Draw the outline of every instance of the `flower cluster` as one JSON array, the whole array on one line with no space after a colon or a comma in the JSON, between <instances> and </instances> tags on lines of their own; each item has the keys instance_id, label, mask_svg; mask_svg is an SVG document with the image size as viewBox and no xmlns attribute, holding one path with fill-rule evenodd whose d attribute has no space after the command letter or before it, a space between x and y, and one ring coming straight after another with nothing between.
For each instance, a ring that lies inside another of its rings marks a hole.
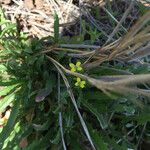
<instances>
[{"instance_id":1,"label":"flower cluster","mask_svg":"<svg viewBox=\"0 0 150 150\"><path fill-rule=\"evenodd\" d=\"M78 87L84 88L86 83L84 80L82 82L81 78L78 77L76 80L77 82L76 81L75 86L80 86Z\"/></svg>"},{"instance_id":2,"label":"flower cluster","mask_svg":"<svg viewBox=\"0 0 150 150\"><path fill-rule=\"evenodd\" d=\"M72 63L69 64L70 67L72 72L81 71L82 71L81 62L78 61L76 64L76 65Z\"/></svg>"},{"instance_id":3,"label":"flower cluster","mask_svg":"<svg viewBox=\"0 0 150 150\"><path fill-rule=\"evenodd\" d=\"M70 63L69 65L71 69L69 69L73 72L78 72L83 70L82 65L81 67L81 62L78 61L76 64ZM77 77L76 80L75 86L79 86L80 88L84 88L86 83L86 81L82 80L80 79L82 78Z\"/></svg>"}]
</instances>

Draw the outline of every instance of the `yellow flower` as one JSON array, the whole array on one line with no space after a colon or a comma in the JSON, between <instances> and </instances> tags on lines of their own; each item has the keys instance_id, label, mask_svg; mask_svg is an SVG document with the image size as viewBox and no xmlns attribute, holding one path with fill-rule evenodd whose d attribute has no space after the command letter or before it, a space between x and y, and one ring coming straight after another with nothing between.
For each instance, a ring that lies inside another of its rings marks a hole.
<instances>
[{"instance_id":1,"label":"yellow flower","mask_svg":"<svg viewBox=\"0 0 150 150\"><path fill-rule=\"evenodd\" d=\"M76 65L72 63L69 64L70 67L72 72L81 71L82 69L81 64L82 63L78 61L76 64Z\"/></svg>"},{"instance_id":2,"label":"yellow flower","mask_svg":"<svg viewBox=\"0 0 150 150\"><path fill-rule=\"evenodd\" d=\"M76 81L75 86L80 86L78 87L84 88L86 83L87 82L80 80L82 79L78 77L77 79L77 83Z\"/></svg>"}]
</instances>

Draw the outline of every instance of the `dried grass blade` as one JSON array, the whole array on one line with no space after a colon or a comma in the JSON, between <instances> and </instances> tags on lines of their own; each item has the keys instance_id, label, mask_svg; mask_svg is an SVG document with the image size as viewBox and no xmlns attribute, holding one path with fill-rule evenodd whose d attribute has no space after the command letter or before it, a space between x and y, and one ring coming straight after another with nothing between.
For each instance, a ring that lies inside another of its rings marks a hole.
<instances>
[{"instance_id":1,"label":"dried grass blade","mask_svg":"<svg viewBox=\"0 0 150 150\"><path fill-rule=\"evenodd\" d=\"M140 40L141 43L142 41L145 42L144 40L148 40L146 41L150 40L145 37L145 32L147 33L146 35L148 35L149 28L148 26L145 30L144 28L143 31L141 31L142 34L137 34L139 32L142 27L148 22L150 21L150 11L147 12L147 13L140 18L137 22L124 37L117 47L113 50L115 50L110 56L110 58L111 60L114 56L125 48L127 48L129 46L131 45L129 44L136 43ZM146 39L142 39L142 38L138 40L139 37L141 37L144 36L145 38ZM134 37L136 34L138 35L135 37L138 39L133 39L135 38Z\"/></svg>"},{"instance_id":2,"label":"dried grass blade","mask_svg":"<svg viewBox=\"0 0 150 150\"><path fill-rule=\"evenodd\" d=\"M63 125L63 121L61 120L63 120L62 115L62 106L61 102L60 98L61 100L60 95L60 75L58 72L58 104L60 108L59 117L59 123L61 136L63 147L64 150L67 150L64 137Z\"/></svg>"},{"instance_id":3,"label":"dried grass blade","mask_svg":"<svg viewBox=\"0 0 150 150\"><path fill-rule=\"evenodd\" d=\"M117 24L117 25L109 37L105 44L109 43L114 36L118 31L120 27L126 18L128 14L129 14L131 9L132 9L134 2L135 1L131 1L131 2L128 8L123 15L121 19Z\"/></svg>"},{"instance_id":4,"label":"dried grass blade","mask_svg":"<svg viewBox=\"0 0 150 150\"><path fill-rule=\"evenodd\" d=\"M109 84L116 85L123 85L121 86L125 85L129 85L142 84L146 82L150 82L150 74L142 74L138 75L129 75L127 76L126 74L124 79L121 79L117 81L112 82Z\"/></svg>"},{"instance_id":5,"label":"dried grass blade","mask_svg":"<svg viewBox=\"0 0 150 150\"><path fill-rule=\"evenodd\" d=\"M128 58L128 61L132 61L133 60L142 58L147 56L150 55L150 44L148 44L148 45L135 52L133 55Z\"/></svg>"},{"instance_id":6,"label":"dried grass blade","mask_svg":"<svg viewBox=\"0 0 150 150\"><path fill-rule=\"evenodd\" d=\"M67 88L67 90L69 94L73 104L80 120L81 124L88 139L90 143L92 148L94 149L92 150L96 150L96 149L94 145L91 137L89 133L88 129L84 120L82 117L77 105L75 98L69 83L66 77L62 71L58 66L57 64L53 62L55 66L61 75Z\"/></svg>"},{"instance_id":7,"label":"dried grass blade","mask_svg":"<svg viewBox=\"0 0 150 150\"><path fill-rule=\"evenodd\" d=\"M141 17L137 22L130 30L126 35L124 38L125 39L121 42L123 43L128 39L129 39L135 35L149 20L150 22L150 9L146 14Z\"/></svg>"},{"instance_id":8,"label":"dried grass blade","mask_svg":"<svg viewBox=\"0 0 150 150\"><path fill-rule=\"evenodd\" d=\"M120 51L121 52L121 54L124 49L128 49L129 46L133 44L142 43L144 44L145 43L149 41L150 41L150 34L144 34L146 35L141 35L137 36L134 38L135 37L131 38L129 38L131 39L127 41L127 42L123 44L119 47L118 48L118 49L111 53L110 57L109 55L109 60L111 60L115 57L117 56L115 55L120 55Z\"/></svg>"},{"instance_id":9,"label":"dried grass blade","mask_svg":"<svg viewBox=\"0 0 150 150\"><path fill-rule=\"evenodd\" d=\"M118 86L114 87L116 86L113 87L108 90L115 92L118 91L116 92L122 94L126 95L127 93L129 94L133 94L136 95L134 94L140 95L138 94L143 95L149 97L150 97L150 93L149 90L145 90L134 87L130 87Z\"/></svg>"}]
</instances>

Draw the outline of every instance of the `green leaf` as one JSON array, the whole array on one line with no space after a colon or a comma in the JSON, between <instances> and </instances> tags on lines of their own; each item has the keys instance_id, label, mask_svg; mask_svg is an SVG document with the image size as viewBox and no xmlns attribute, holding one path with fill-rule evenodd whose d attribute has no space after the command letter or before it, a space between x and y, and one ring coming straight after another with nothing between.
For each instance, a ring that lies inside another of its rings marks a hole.
<instances>
[{"instance_id":1,"label":"green leaf","mask_svg":"<svg viewBox=\"0 0 150 150\"><path fill-rule=\"evenodd\" d=\"M3 112L8 105L14 100L15 100L15 94L13 94L15 93L11 94L7 96L6 96L2 99L0 101L0 112Z\"/></svg>"},{"instance_id":2,"label":"green leaf","mask_svg":"<svg viewBox=\"0 0 150 150\"><path fill-rule=\"evenodd\" d=\"M17 149L16 150L20 150L22 148L19 148L20 141L24 138L25 138L32 134L33 130L32 126L31 125L23 124L19 122L19 125L17 122L16 124L13 131L12 130L11 134L15 134L14 138L11 140L9 140L9 137L8 139L9 141L5 141L5 143L7 142L7 145L5 149L6 150L9 148L15 150L15 149L17 146Z\"/></svg>"},{"instance_id":3,"label":"green leaf","mask_svg":"<svg viewBox=\"0 0 150 150\"><path fill-rule=\"evenodd\" d=\"M78 138L71 136L70 142L72 142L70 144L71 150L84 150L84 149L83 145L80 144L82 143L80 143Z\"/></svg>"},{"instance_id":4,"label":"green leaf","mask_svg":"<svg viewBox=\"0 0 150 150\"><path fill-rule=\"evenodd\" d=\"M0 81L0 86L9 86L17 84L23 82L23 79L22 81L20 80L9 80L11 81L4 82Z\"/></svg>"},{"instance_id":5,"label":"green leaf","mask_svg":"<svg viewBox=\"0 0 150 150\"><path fill-rule=\"evenodd\" d=\"M113 149L114 150L127 150L127 149L126 145L121 145L117 144L117 142L113 139L115 138L111 138L107 136L103 137L105 138L105 141L107 141L108 145L112 147Z\"/></svg>"},{"instance_id":6,"label":"green leaf","mask_svg":"<svg viewBox=\"0 0 150 150\"><path fill-rule=\"evenodd\" d=\"M16 24L11 24L9 25L3 29L0 35L0 39L4 37L3 36L6 34L4 33L9 33L10 32L16 28Z\"/></svg>"},{"instance_id":7,"label":"green leaf","mask_svg":"<svg viewBox=\"0 0 150 150\"><path fill-rule=\"evenodd\" d=\"M16 119L18 115L19 111L20 100L16 100L12 109L10 116L6 125L2 131L0 135L0 149L2 149L4 142L9 136L15 124Z\"/></svg>"},{"instance_id":8,"label":"green leaf","mask_svg":"<svg viewBox=\"0 0 150 150\"><path fill-rule=\"evenodd\" d=\"M149 65L147 64L141 64L143 65L139 64L141 65L134 66L129 69L135 74L145 74L149 73Z\"/></svg>"},{"instance_id":9,"label":"green leaf","mask_svg":"<svg viewBox=\"0 0 150 150\"><path fill-rule=\"evenodd\" d=\"M48 89L43 89L39 90L37 95L35 99L36 102L41 102L42 101L49 95L51 91Z\"/></svg>"},{"instance_id":10,"label":"green leaf","mask_svg":"<svg viewBox=\"0 0 150 150\"><path fill-rule=\"evenodd\" d=\"M137 124L145 124L146 122L150 122L150 114L142 114L138 115L132 118L131 120L133 120L133 119L139 123Z\"/></svg>"},{"instance_id":11,"label":"green leaf","mask_svg":"<svg viewBox=\"0 0 150 150\"><path fill-rule=\"evenodd\" d=\"M14 89L15 90L16 85L12 86L4 87L5 88L1 90L0 93L0 97L3 96L5 96L6 95Z\"/></svg>"},{"instance_id":12,"label":"green leaf","mask_svg":"<svg viewBox=\"0 0 150 150\"><path fill-rule=\"evenodd\" d=\"M50 140L50 142L54 144L58 144L59 143L61 139L60 130L58 130L54 138L55 139Z\"/></svg>"},{"instance_id":13,"label":"green leaf","mask_svg":"<svg viewBox=\"0 0 150 150\"><path fill-rule=\"evenodd\" d=\"M54 39L55 43L58 43L59 39L59 19L57 13L55 11L54 18Z\"/></svg>"},{"instance_id":14,"label":"green leaf","mask_svg":"<svg viewBox=\"0 0 150 150\"><path fill-rule=\"evenodd\" d=\"M8 144L10 149L10 147L9 143L13 141L15 137L20 131L20 122L17 122L14 127L8 138L5 140L3 148L7 150L8 148ZM12 145L11 148L13 149Z\"/></svg>"},{"instance_id":15,"label":"green leaf","mask_svg":"<svg viewBox=\"0 0 150 150\"><path fill-rule=\"evenodd\" d=\"M38 149L39 150L43 150L43 147L45 149L49 147L50 143L50 139L49 139L51 132L52 131L48 131L48 133L43 137L37 140L35 140L25 149L28 150L33 150Z\"/></svg>"},{"instance_id":16,"label":"green leaf","mask_svg":"<svg viewBox=\"0 0 150 150\"><path fill-rule=\"evenodd\" d=\"M37 131L40 131L47 130L50 125L51 121L51 118L49 118L46 122L41 125L39 124L33 124L33 128Z\"/></svg>"},{"instance_id":17,"label":"green leaf","mask_svg":"<svg viewBox=\"0 0 150 150\"><path fill-rule=\"evenodd\" d=\"M7 67L5 65L1 64L0 65L0 71L7 71Z\"/></svg>"},{"instance_id":18,"label":"green leaf","mask_svg":"<svg viewBox=\"0 0 150 150\"><path fill-rule=\"evenodd\" d=\"M78 36L73 36L69 41L70 44L82 44L84 40L84 36L80 35L76 35Z\"/></svg>"},{"instance_id":19,"label":"green leaf","mask_svg":"<svg viewBox=\"0 0 150 150\"><path fill-rule=\"evenodd\" d=\"M107 145L104 141L100 135L97 130L92 130L91 128L91 135L94 142L96 146L97 150L108 150Z\"/></svg>"},{"instance_id":20,"label":"green leaf","mask_svg":"<svg viewBox=\"0 0 150 150\"><path fill-rule=\"evenodd\" d=\"M97 117L97 119L99 122L102 129L106 129L108 126L108 124L106 118L104 117L105 116L100 113L101 112L96 111L98 110L96 109L90 104L84 101L83 104L86 108L88 108L89 111Z\"/></svg>"}]
</instances>

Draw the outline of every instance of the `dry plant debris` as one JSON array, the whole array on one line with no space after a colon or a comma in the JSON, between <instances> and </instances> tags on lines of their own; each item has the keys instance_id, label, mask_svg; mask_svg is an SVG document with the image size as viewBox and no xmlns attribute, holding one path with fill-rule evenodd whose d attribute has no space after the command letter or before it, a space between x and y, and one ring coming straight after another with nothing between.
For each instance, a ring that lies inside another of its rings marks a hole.
<instances>
[{"instance_id":1,"label":"dry plant debris","mask_svg":"<svg viewBox=\"0 0 150 150\"><path fill-rule=\"evenodd\" d=\"M53 0L42 0L44 1L38 0L34 1L30 0L26 0L22 1L23 0L15 1L17 0L14 0L10 1L2 1L0 2L5 2L1 4L3 9L4 9L6 16L9 17L12 22L17 22L19 31L22 31L28 34L29 36L36 37L40 38L48 36L53 36L53 32L54 14L57 13L59 17L60 29L61 32L64 26L65 27L66 27L71 24L74 24L79 17L80 15L79 9L77 6L73 5L71 0L67 2L60 0L55 1Z\"/></svg>"}]
</instances>

